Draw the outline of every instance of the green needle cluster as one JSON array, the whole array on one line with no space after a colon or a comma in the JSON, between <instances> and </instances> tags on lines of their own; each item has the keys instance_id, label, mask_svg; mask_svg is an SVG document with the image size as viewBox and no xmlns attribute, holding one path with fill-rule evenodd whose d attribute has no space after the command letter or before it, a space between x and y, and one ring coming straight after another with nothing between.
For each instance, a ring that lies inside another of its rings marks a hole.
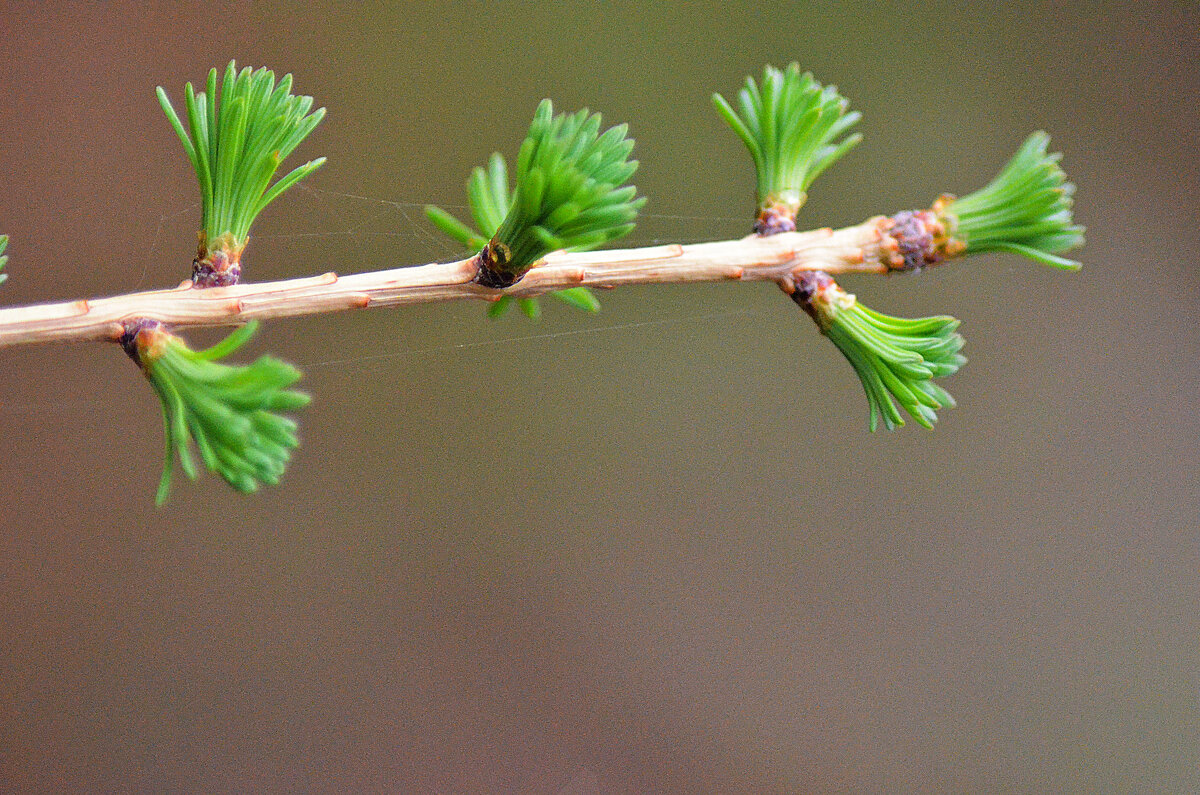
<instances>
[{"instance_id":1,"label":"green needle cluster","mask_svg":"<svg viewBox=\"0 0 1200 795\"><path fill-rule=\"evenodd\" d=\"M4 255L8 242L8 237L5 235L0 235L0 270L2 270L7 261L8 257ZM0 283L3 283L7 278L7 274L0 273Z\"/></svg>"},{"instance_id":2,"label":"green needle cluster","mask_svg":"<svg viewBox=\"0 0 1200 795\"><path fill-rule=\"evenodd\" d=\"M127 352L140 366L162 402L166 450L164 469L155 501L161 506L170 490L173 458L178 457L181 468L191 480L197 476L189 446L194 443L206 468L222 477L233 488L244 493L255 492L260 483L277 484L284 471L292 450L298 445L295 422L276 413L296 410L310 403L309 395L289 389L302 375L295 367L267 355L246 366L228 366L218 362L244 345L256 331L257 323L248 323L211 348L195 351L155 322L141 321L128 328L121 341Z\"/></svg>"},{"instance_id":3,"label":"green needle cluster","mask_svg":"<svg viewBox=\"0 0 1200 795\"><path fill-rule=\"evenodd\" d=\"M809 187L818 176L861 140L861 134L843 135L861 118L858 112L847 112L848 101L839 95L835 86L821 86L810 73L800 73L798 64L792 63L784 71L767 65L764 70L761 86L750 76L738 94L738 110L734 109L720 94L713 94L713 103L721 116L745 144L753 157L756 169L759 212L754 231L762 235L795 230L795 215L806 200Z\"/></svg>"},{"instance_id":4,"label":"green needle cluster","mask_svg":"<svg viewBox=\"0 0 1200 795\"><path fill-rule=\"evenodd\" d=\"M488 174L471 179L472 209L481 230L501 219L490 239L485 241L480 254L478 283L501 289L517 282L532 265L553 250L589 250L628 234L645 199L636 197L636 187L626 184L636 170L638 162L628 159L635 142L627 137L627 124L613 127L600 134L601 117L586 110L554 116L551 100L542 100L519 152L513 194L506 203L507 176L494 157ZM428 216L445 232L473 246L483 238L435 207Z\"/></svg>"},{"instance_id":5,"label":"green needle cluster","mask_svg":"<svg viewBox=\"0 0 1200 795\"><path fill-rule=\"evenodd\" d=\"M250 228L257 215L282 193L324 164L324 157L304 163L272 183L279 166L319 123L326 113L323 108L312 111L313 98L291 94L292 78L289 73L276 83L274 72L247 67L238 72L234 62L229 62L218 93L217 69L210 70L205 91L196 94L190 81L185 88L186 128L161 86L156 90L160 104L179 138L197 176L201 193L202 217L197 273L207 270L225 271L240 263L240 255L248 239ZM208 257L220 251L220 262L208 262ZM216 283L236 283L236 277L231 281L218 279Z\"/></svg>"},{"instance_id":6,"label":"green needle cluster","mask_svg":"<svg viewBox=\"0 0 1200 795\"><path fill-rule=\"evenodd\" d=\"M1073 223L1072 212L1074 185L1068 181L1058 164L1061 154L1048 154L1049 135L1041 131L1031 134L996 178L984 188L961 198L946 197L935 204L933 211L944 219L950 236L949 253L974 253L997 251L1015 253L1054 267L1073 270L1081 267L1080 262L1057 255L1083 245L1085 228Z\"/></svg>"},{"instance_id":7,"label":"green needle cluster","mask_svg":"<svg viewBox=\"0 0 1200 795\"><path fill-rule=\"evenodd\" d=\"M880 416L888 430L905 425L894 400L920 425L932 429L937 409L952 407L956 404L950 394L932 380L954 374L967 361L960 351L964 340L955 332L959 322L953 317L943 316L909 319L888 316L865 307L843 290L825 272L805 272L798 277L792 298L809 313L820 329L838 348L853 367L863 385L869 405L869 429L875 431Z\"/></svg>"},{"instance_id":8,"label":"green needle cluster","mask_svg":"<svg viewBox=\"0 0 1200 795\"><path fill-rule=\"evenodd\" d=\"M470 209L478 229L473 229L438 206L426 206L425 211L430 221L440 230L463 245L469 253L480 252L497 232L512 207L514 196L509 189L506 163L501 153L493 153L486 169L476 166L466 184ZM489 317L498 317L506 314L515 303L528 318L535 319L540 316L541 309L537 298L517 298L504 294L488 308ZM578 287L549 293L571 306L594 313L599 311L599 302L589 288Z\"/></svg>"}]
</instances>

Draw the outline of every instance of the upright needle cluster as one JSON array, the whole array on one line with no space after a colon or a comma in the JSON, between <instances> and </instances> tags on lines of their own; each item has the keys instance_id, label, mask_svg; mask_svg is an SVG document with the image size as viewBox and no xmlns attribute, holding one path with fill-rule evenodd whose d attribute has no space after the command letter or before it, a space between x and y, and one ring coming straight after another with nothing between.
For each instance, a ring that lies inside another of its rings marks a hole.
<instances>
[{"instance_id":1,"label":"upright needle cluster","mask_svg":"<svg viewBox=\"0 0 1200 795\"><path fill-rule=\"evenodd\" d=\"M839 95L835 86L821 86L808 71L802 74L796 62L782 70L769 66L764 69L761 85L748 76L744 88L738 92L738 111L719 94L713 93L713 102L720 115L745 144L756 164L758 211L754 226L755 232L764 235L796 230L795 216L807 199L808 188L821 173L862 140L861 134L843 135L861 118L858 112L847 112L849 102Z\"/></svg>"},{"instance_id":2,"label":"upright needle cluster","mask_svg":"<svg viewBox=\"0 0 1200 795\"><path fill-rule=\"evenodd\" d=\"M627 184L639 165L629 157L635 142L627 137L627 125L618 125L600 133L601 117L585 109L569 114L554 115L551 100L541 101L518 155L515 190L509 196L503 159L493 158L488 176L478 170L467 185L472 209L481 230L485 230L501 219L478 255L478 284L501 289L516 283L540 259L553 250L590 250L628 234L645 199L636 197L636 187ZM441 210L433 207L426 209L431 220L446 233L470 247L484 237Z\"/></svg>"},{"instance_id":3,"label":"upright needle cluster","mask_svg":"<svg viewBox=\"0 0 1200 795\"><path fill-rule=\"evenodd\" d=\"M7 261L8 257L4 255L8 242L8 237L5 235L0 235L0 270L2 270ZM0 283L3 283L7 279L8 275L0 272Z\"/></svg>"},{"instance_id":4,"label":"upright needle cluster","mask_svg":"<svg viewBox=\"0 0 1200 795\"><path fill-rule=\"evenodd\" d=\"M247 67L238 72L234 62L228 63L218 96L217 69L209 71L206 90L196 94L190 81L185 87L186 129L162 87L156 89L160 105L179 138L200 183L202 222L193 278L198 286L225 286L239 282L242 256L253 221L274 199L325 163L324 157L307 162L271 183L282 162L307 136L325 116L324 108L312 111L313 97L291 95L292 75L286 75L276 84L274 72Z\"/></svg>"},{"instance_id":5,"label":"upright needle cluster","mask_svg":"<svg viewBox=\"0 0 1200 795\"><path fill-rule=\"evenodd\" d=\"M487 169L475 167L467 183L468 202L477 229L473 229L439 207L430 205L425 208L428 219L442 231L463 245L468 253L476 253L488 246L511 210L515 196L509 189L507 169L504 157L498 152L491 155ZM498 317L504 314L516 303L527 317L534 319L540 315L539 299L530 297L515 298L510 295L500 295L488 310L489 316ZM588 288L578 287L550 293L555 297L574 307L594 313L599 311L599 302Z\"/></svg>"}]
</instances>

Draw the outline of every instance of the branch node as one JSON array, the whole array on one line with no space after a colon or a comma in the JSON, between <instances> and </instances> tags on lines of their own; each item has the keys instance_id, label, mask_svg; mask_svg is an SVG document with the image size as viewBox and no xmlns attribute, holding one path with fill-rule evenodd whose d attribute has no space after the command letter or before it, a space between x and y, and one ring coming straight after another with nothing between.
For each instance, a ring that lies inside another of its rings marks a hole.
<instances>
[{"instance_id":1,"label":"branch node","mask_svg":"<svg viewBox=\"0 0 1200 795\"><path fill-rule=\"evenodd\" d=\"M766 237L786 232L795 232L797 228L795 220L798 208L798 204L773 201L760 209L753 226L753 231L757 236Z\"/></svg>"},{"instance_id":2,"label":"branch node","mask_svg":"<svg viewBox=\"0 0 1200 795\"><path fill-rule=\"evenodd\" d=\"M902 211L892 216L889 224L880 231L887 236L883 247L894 255L887 258L886 264L893 270L918 272L927 267L940 263L944 258L944 249L948 238L946 224L931 210Z\"/></svg>"},{"instance_id":3,"label":"branch node","mask_svg":"<svg viewBox=\"0 0 1200 795\"><path fill-rule=\"evenodd\" d=\"M245 244L239 247L230 234L224 235L210 242L201 232L201 245L197 255L193 262L193 272L192 281L195 286L205 288L234 286L239 283L241 272L240 257Z\"/></svg>"},{"instance_id":4,"label":"branch node","mask_svg":"<svg viewBox=\"0 0 1200 795\"><path fill-rule=\"evenodd\" d=\"M517 283L523 277L524 272L511 270L512 255L508 246L503 243L493 240L488 243L472 261L475 265L476 271L473 281L483 287L494 289L504 289Z\"/></svg>"},{"instance_id":5,"label":"branch node","mask_svg":"<svg viewBox=\"0 0 1200 795\"><path fill-rule=\"evenodd\" d=\"M121 332L117 340L129 358L140 368L144 368L144 363L142 357L142 351L148 344L150 336L161 329L162 324L158 321L142 318L135 318L121 323ZM142 338L143 333L146 337Z\"/></svg>"}]
</instances>

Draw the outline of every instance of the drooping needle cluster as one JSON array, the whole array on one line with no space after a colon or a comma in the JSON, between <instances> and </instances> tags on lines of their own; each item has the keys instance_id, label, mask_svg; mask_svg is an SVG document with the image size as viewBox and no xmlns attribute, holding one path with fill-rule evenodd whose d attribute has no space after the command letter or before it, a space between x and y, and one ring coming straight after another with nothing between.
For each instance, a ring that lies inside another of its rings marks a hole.
<instances>
[{"instance_id":1,"label":"drooping needle cluster","mask_svg":"<svg viewBox=\"0 0 1200 795\"><path fill-rule=\"evenodd\" d=\"M791 297L814 319L822 333L830 339L851 364L863 385L869 404L869 429L875 431L880 417L889 430L905 424L893 399L919 424L930 429L937 418L936 409L953 407L955 403L950 394L932 380L954 374L967 360L960 352L964 339L955 332L959 323L954 317L940 316L911 319L889 316L872 310L858 302L855 296L842 290L829 275L818 270L797 275Z\"/></svg>"},{"instance_id":2,"label":"drooping needle cluster","mask_svg":"<svg viewBox=\"0 0 1200 795\"><path fill-rule=\"evenodd\" d=\"M289 389L302 375L293 366L269 356L262 356L249 365L229 366L219 362L246 344L258 328L256 323L246 324L209 349L195 350L155 322L130 323L121 341L126 351L142 369L162 403L166 449L164 468L156 499L161 506L169 493L173 460L178 459L181 468L191 480L197 475L190 449L193 442L205 467L222 477L233 488L244 493L256 491L260 483L277 484L284 471L292 450L298 445L295 422L279 413L297 410L309 404L309 395Z\"/></svg>"}]
</instances>

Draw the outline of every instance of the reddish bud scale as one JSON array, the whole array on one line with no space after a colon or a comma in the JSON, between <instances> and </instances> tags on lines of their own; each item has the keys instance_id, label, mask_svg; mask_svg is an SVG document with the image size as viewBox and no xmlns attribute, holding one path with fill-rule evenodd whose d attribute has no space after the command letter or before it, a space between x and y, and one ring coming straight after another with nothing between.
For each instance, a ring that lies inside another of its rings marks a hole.
<instances>
[{"instance_id":1,"label":"reddish bud scale","mask_svg":"<svg viewBox=\"0 0 1200 795\"><path fill-rule=\"evenodd\" d=\"M797 205L780 202L773 202L761 208L755 220L753 228L755 234L761 237L765 237L787 232L792 232L797 230L795 218L798 210Z\"/></svg>"},{"instance_id":2,"label":"reddish bud scale","mask_svg":"<svg viewBox=\"0 0 1200 795\"><path fill-rule=\"evenodd\" d=\"M140 368L145 369L146 362L157 357L157 351L163 340L167 335L160 322L147 319L136 319L124 322L124 329L118 341L129 358L137 364Z\"/></svg>"},{"instance_id":3,"label":"reddish bud scale","mask_svg":"<svg viewBox=\"0 0 1200 795\"><path fill-rule=\"evenodd\" d=\"M793 301L798 305L823 329L827 328L830 318L830 309L839 306L847 300L852 300L836 283L830 275L822 271L802 271L794 274L794 290L789 294Z\"/></svg>"},{"instance_id":4,"label":"reddish bud scale","mask_svg":"<svg viewBox=\"0 0 1200 795\"><path fill-rule=\"evenodd\" d=\"M882 230L895 243L894 254L886 262L891 270L918 271L960 254L965 250L965 245L951 237L953 230L953 219L945 214L945 207L954 198L944 194L936 201L930 210L900 211L887 220Z\"/></svg>"},{"instance_id":5,"label":"reddish bud scale","mask_svg":"<svg viewBox=\"0 0 1200 795\"><path fill-rule=\"evenodd\" d=\"M200 240L197 254L193 262L192 283L198 288L236 286L240 280L241 271L240 258L245 246L244 242L240 245L229 235L224 235L210 242L202 231L199 236Z\"/></svg>"}]
</instances>

